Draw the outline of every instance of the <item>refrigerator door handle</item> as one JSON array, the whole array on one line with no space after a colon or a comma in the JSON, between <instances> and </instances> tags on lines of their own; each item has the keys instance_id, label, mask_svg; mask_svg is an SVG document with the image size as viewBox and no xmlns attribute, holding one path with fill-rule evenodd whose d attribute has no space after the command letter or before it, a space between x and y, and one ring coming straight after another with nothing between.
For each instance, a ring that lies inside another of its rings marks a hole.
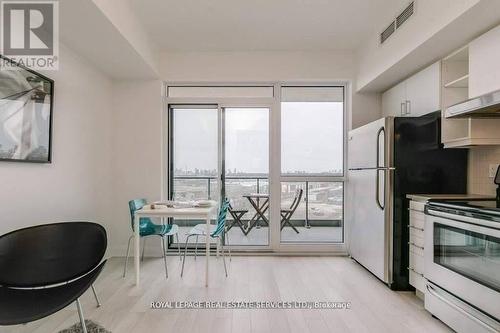
<instances>
[{"instance_id":1,"label":"refrigerator door handle","mask_svg":"<svg viewBox=\"0 0 500 333\"><path fill-rule=\"evenodd\" d=\"M380 157L380 137L383 132L384 136L384 143L385 141L385 129L386 128L382 127L377 131L376 142L376 164L377 168L376 175L376 194L375 199L378 207L382 210L384 210L385 202L383 206L381 202L380 201L380 171L382 171L378 168L385 168L379 165L380 161L379 163ZM384 194L385 192L385 180L384 182ZM384 173L384 180L385 178L385 171ZM384 150L384 156L385 154L385 149ZM385 155L384 157L384 162L385 160ZM385 143L384 146L385 147Z\"/></svg>"}]
</instances>

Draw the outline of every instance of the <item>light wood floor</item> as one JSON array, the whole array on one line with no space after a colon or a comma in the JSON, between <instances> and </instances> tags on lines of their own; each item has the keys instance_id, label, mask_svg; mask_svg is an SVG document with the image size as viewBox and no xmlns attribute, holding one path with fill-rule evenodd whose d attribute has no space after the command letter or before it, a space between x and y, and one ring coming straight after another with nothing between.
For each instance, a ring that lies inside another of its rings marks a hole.
<instances>
[{"instance_id":1,"label":"light wood floor","mask_svg":"<svg viewBox=\"0 0 500 333\"><path fill-rule=\"evenodd\" d=\"M165 280L162 258L146 258L142 265L142 285L137 288L133 286L133 270L130 264L127 277L122 280L123 258L111 258L96 284L103 307L97 308L90 290L81 298L86 318L94 320L113 332L176 332L233 332L237 333L278 332L316 333L329 332L451 332L447 327L424 310L422 302L409 292L395 292L391 291L359 265L346 257L265 257L235 256L229 266L229 277L225 278L221 259L212 258L210 287L204 288L204 258L200 257L195 262L193 257L187 257L184 278L180 278L180 262L178 257L168 257L170 278ZM247 301L346 301L351 303L351 310L150 310L150 303L154 301L183 301L187 300L232 301L242 300ZM22 326L0 327L0 332L56 332L78 322L77 308L73 305L44 319Z\"/></svg>"}]
</instances>

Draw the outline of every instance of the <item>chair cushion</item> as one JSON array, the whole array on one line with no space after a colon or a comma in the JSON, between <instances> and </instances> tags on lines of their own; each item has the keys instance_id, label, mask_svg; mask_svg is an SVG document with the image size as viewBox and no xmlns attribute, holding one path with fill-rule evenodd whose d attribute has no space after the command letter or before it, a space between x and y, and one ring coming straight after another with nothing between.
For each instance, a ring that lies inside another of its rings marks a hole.
<instances>
[{"instance_id":1,"label":"chair cushion","mask_svg":"<svg viewBox=\"0 0 500 333\"><path fill-rule=\"evenodd\" d=\"M78 298L92 285L102 270L106 262L105 260L91 272L76 280L69 283L50 288L36 289L13 289L6 287L0 287L0 325L13 325L26 323L46 317L64 308L72 303Z\"/></svg>"}]
</instances>

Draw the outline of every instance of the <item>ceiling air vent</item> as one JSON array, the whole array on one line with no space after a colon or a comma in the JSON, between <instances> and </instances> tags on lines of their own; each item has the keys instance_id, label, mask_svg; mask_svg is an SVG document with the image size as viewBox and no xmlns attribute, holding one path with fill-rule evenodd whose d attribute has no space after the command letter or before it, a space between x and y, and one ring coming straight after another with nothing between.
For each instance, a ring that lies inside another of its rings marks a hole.
<instances>
[{"instance_id":1,"label":"ceiling air vent","mask_svg":"<svg viewBox=\"0 0 500 333\"><path fill-rule=\"evenodd\" d=\"M381 45L383 43L398 29L414 14L414 5L415 1L412 1L390 24L380 35L380 41Z\"/></svg>"},{"instance_id":2,"label":"ceiling air vent","mask_svg":"<svg viewBox=\"0 0 500 333\"><path fill-rule=\"evenodd\" d=\"M380 43L384 43L394 32L396 28L395 25L395 21L393 21L380 35Z\"/></svg>"},{"instance_id":3,"label":"ceiling air vent","mask_svg":"<svg viewBox=\"0 0 500 333\"><path fill-rule=\"evenodd\" d=\"M396 29L401 27L401 26L414 12L414 2L411 2L404 10L401 14L397 16L396 21Z\"/></svg>"}]
</instances>

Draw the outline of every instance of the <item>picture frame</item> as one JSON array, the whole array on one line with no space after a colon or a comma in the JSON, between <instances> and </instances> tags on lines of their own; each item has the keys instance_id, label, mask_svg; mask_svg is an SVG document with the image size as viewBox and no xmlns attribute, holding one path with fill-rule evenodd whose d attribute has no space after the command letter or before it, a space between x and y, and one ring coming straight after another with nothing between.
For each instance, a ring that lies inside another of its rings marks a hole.
<instances>
[{"instance_id":1,"label":"picture frame","mask_svg":"<svg viewBox=\"0 0 500 333\"><path fill-rule=\"evenodd\" d=\"M38 163L52 163L53 109L54 101L54 81L48 77L23 66L0 54L0 161Z\"/></svg>"}]
</instances>

